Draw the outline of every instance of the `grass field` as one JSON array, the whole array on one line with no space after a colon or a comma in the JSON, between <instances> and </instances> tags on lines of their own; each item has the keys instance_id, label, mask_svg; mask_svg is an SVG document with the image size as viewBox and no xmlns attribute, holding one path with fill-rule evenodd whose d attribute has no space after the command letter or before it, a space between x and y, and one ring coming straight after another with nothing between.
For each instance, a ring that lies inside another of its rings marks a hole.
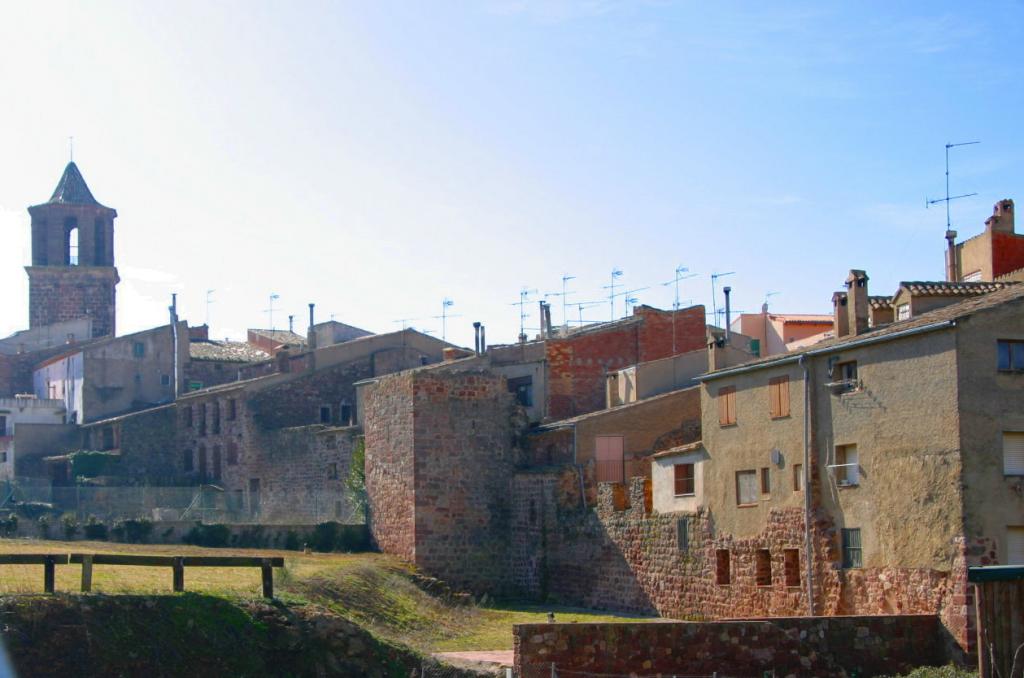
<instances>
[{"instance_id":1,"label":"grass field","mask_svg":"<svg viewBox=\"0 0 1024 678\"><path fill-rule=\"evenodd\" d=\"M413 579L410 566L382 554L308 554L289 551L238 549L212 549L182 545L135 545L101 542L72 542L0 539L0 553L99 553L177 555L269 555L285 557L285 568L275 570L275 591L281 600L294 605L314 603L353 620L385 640L400 642L425 652L475 650L507 650L512 648L511 625L545 621L548 610L556 613L558 621L621 621L628 618L564 607L503 604L454 604L421 590ZM163 567L94 566L92 592L107 594L171 594L171 570ZM185 588L187 592L208 594L230 599L258 598L261 594L260 573L257 568L201 568L185 568ZM43 566L18 566L0 565L0 594L39 593L43 588ZM80 565L57 566L56 591L72 593L80 591Z\"/></svg>"}]
</instances>

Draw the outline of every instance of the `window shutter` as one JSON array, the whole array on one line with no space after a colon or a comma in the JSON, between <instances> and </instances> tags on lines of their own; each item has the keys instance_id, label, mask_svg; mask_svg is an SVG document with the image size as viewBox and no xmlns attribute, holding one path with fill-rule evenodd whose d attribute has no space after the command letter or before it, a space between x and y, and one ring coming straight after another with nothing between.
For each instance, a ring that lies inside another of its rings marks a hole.
<instances>
[{"instance_id":1,"label":"window shutter","mask_svg":"<svg viewBox=\"0 0 1024 678\"><path fill-rule=\"evenodd\" d=\"M1024 565L1024 527L1007 527L1007 549L1006 564L1013 565Z\"/></svg>"},{"instance_id":2,"label":"window shutter","mask_svg":"<svg viewBox=\"0 0 1024 678\"><path fill-rule=\"evenodd\" d=\"M729 425L735 423L736 418L735 405L735 387L724 387L718 390L719 425Z\"/></svg>"},{"instance_id":3,"label":"window shutter","mask_svg":"<svg viewBox=\"0 0 1024 678\"><path fill-rule=\"evenodd\" d=\"M790 415L789 384L789 376L780 379L779 388L779 408L780 412L779 416L786 417Z\"/></svg>"},{"instance_id":4,"label":"window shutter","mask_svg":"<svg viewBox=\"0 0 1024 678\"><path fill-rule=\"evenodd\" d=\"M1003 441L1004 475L1024 475L1024 433L1020 432L1003 432Z\"/></svg>"}]
</instances>

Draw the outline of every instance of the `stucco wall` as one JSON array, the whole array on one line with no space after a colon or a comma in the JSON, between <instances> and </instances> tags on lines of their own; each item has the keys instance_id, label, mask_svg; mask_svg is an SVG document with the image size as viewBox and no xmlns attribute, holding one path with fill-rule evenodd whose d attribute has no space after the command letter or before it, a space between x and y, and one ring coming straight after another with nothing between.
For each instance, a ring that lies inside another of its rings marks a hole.
<instances>
[{"instance_id":1,"label":"stucco wall","mask_svg":"<svg viewBox=\"0 0 1024 678\"><path fill-rule=\"evenodd\" d=\"M651 471L652 475L653 509L659 513L678 512L694 512L704 505L704 469L707 452L701 448L690 452L652 459ZM694 464L694 492L692 496L675 496L674 468L679 464Z\"/></svg>"}]
</instances>

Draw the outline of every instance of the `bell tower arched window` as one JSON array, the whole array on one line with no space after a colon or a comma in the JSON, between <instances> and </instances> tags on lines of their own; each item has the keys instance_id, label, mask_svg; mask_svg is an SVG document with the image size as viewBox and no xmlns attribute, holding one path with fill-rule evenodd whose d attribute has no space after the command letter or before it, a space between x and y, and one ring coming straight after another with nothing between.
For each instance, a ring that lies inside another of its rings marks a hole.
<instances>
[{"instance_id":1,"label":"bell tower arched window","mask_svg":"<svg viewBox=\"0 0 1024 678\"><path fill-rule=\"evenodd\" d=\"M65 221L65 235L66 239L65 254L67 264L73 266L78 265L79 257L79 232L77 219L73 217L68 217Z\"/></svg>"}]
</instances>

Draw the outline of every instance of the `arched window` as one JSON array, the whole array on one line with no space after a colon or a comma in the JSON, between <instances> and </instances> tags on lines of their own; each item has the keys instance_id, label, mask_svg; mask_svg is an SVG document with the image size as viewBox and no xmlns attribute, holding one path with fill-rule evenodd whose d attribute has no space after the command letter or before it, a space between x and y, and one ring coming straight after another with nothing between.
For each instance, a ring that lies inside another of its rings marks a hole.
<instances>
[{"instance_id":1,"label":"arched window","mask_svg":"<svg viewBox=\"0 0 1024 678\"><path fill-rule=\"evenodd\" d=\"M77 219L73 217L68 217L65 221L66 247L67 263L72 266L78 265L79 256L79 235Z\"/></svg>"},{"instance_id":2,"label":"arched window","mask_svg":"<svg viewBox=\"0 0 1024 678\"><path fill-rule=\"evenodd\" d=\"M103 266L107 265L106 254L106 243L104 227L104 221L98 217L94 222L93 241L93 265L99 266Z\"/></svg>"}]
</instances>

